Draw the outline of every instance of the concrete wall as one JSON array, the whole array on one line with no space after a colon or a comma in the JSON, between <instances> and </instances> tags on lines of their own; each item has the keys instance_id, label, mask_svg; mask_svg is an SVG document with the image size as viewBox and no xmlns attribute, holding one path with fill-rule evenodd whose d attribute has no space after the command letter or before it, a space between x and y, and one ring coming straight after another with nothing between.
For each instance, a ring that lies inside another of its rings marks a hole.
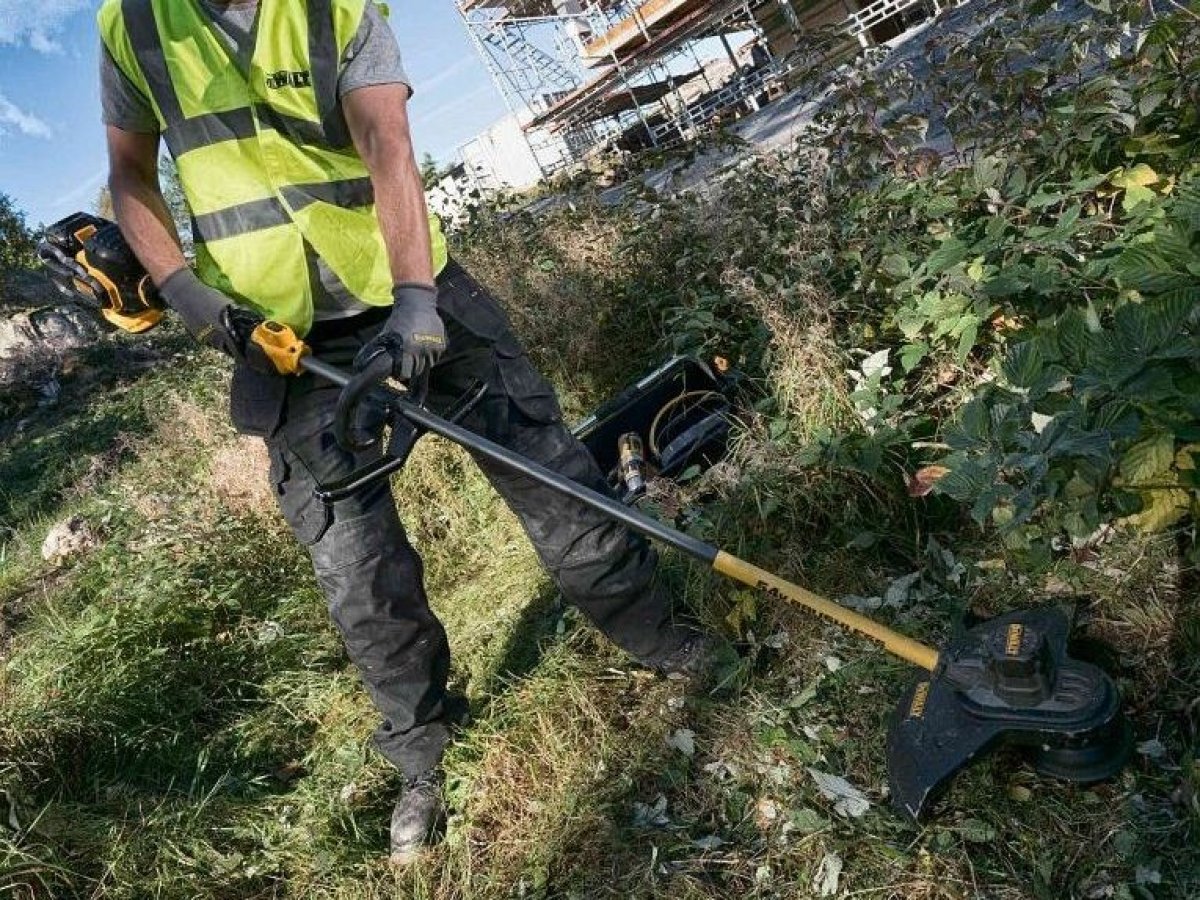
<instances>
[{"instance_id":1,"label":"concrete wall","mask_svg":"<svg viewBox=\"0 0 1200 900\"><path fill-rule=\"evenodd\" d=\"M520 189L532 186L540 180L542 173L525 137L521 124L515 117L509 116L492 125L489 129L461 148L460 153L466 167L482 186L494 189Z\"/></svg>"},{"instance_id":2,"label":"concrete wall","mask_svg":"<svg viewBox=\"0 0 1200 900\"><path fill-rule=\"evenodd\" d=\"M484 132L459 148L460 165L426 195L430 208L452 224L461 221L468 208L482 198L506 190L518 191L532 187L542 180L542 172L523 131L524 120L511 115L496 122ZM566 151L561 139L541 135L540 140L550 142L538 148L546 162Z\"/></svg>"}]
</instances>

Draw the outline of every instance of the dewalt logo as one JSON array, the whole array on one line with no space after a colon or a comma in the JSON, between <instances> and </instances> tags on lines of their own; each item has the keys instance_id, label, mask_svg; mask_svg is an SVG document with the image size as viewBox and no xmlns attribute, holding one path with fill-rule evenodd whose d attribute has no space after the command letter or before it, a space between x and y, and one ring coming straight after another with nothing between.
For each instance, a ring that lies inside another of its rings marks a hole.
<instances>
[{"instance_id":1,"label":"dewalt logo","mask_svg":"<svg viewBox=\"0 0 1200 900\"><path fill-rule=\"evenodd\" d=\"M928 681L923 681L916 687L910 707L908 717L911 718L922 718L924 714L928 699L931 683Z\"/></svg>"},{"instance_id":2,"label":"dewalt logo","mask_svg":"<svg viewBox=\"0 0 1200 900\"><path fill-rule=\"evenodd\" d=\"M1014 624L1010 625L1007 636L1006 647L1006 652L1007 656L1012 657L1018 656L1021 650L1025 629L1023 624Z\"/></svg>"},{"instance_id":3,"label":"dewalt logo","mask_svg":"<svg viewBox=\"0 0 1200 900\"><path fill-rule=\"evenodd\" d=\"M266 88L276 90L290 87L297 88L311 87L312 82L311 73L307 71L278 71L267 75L266 80Z\"/></svg>"}]
</instances>

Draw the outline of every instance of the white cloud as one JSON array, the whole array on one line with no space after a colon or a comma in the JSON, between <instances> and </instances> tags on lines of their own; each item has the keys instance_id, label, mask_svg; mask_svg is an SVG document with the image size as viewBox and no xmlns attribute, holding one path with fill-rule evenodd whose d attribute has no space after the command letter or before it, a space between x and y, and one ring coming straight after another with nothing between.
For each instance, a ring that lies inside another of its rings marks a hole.
<instances>
[{"instance_id":1,"label":"white cloud","mask_svg":"<svg viewBox=\"0 0 1200 900\"><path fill-rule=\"evenodd\" d=\"M49 37L43 32L39 30L30 32L28 40L30 47L36 51L45 54L58 54L62 52L62 45L55 40Z\"/></svg>"},{"instance_id":2,"label":"white cloud","mask_svg":"<svg viewBox=\"0 0 1200 900\"><path fill-rule=\"evenodd\" d=\"M100 188L107 180L107 170L101 170L78 184L69 190L50 201L50 208L63 211L64 215L78 206L83 202L90 202L95 199Z\"/></svg>"},{"instance_id":3,"label":"white cloud","mask_svg":"<svg viewBox=\"0 0 1200 900\"><path fill-rule=\"evenodd\" d=\"M54 36L69 17L83 10L93 8L99 4L92 0L0 0L0 46L7 45L28 46L35 51L48 54L61 52L62 48Z\"/></svg>"},{"instance_id":4,"label":"white cloud","mask_svg":"<svg viewBox=\"0 0 1200 900\"><path fill-rule=\"evenodd\" d=\"M46 122L34 115L23 110L7 99L4 95L0 93L0 134L14 126L18 131L27 136L48 139L52 137L52 130Z\"/></svg>"},{"instance_id":5,"label":"white cloud","mask_svg":"<svg viewBox=\"0 0 1200 900\"><path fill-rule=\"evenodd\" d=\"M473 57L467 56L454 63L428 78L415 80L415 89L422 93L434 91L447 81L451 81L478 64Z\"/></svg>"}]
</instances>

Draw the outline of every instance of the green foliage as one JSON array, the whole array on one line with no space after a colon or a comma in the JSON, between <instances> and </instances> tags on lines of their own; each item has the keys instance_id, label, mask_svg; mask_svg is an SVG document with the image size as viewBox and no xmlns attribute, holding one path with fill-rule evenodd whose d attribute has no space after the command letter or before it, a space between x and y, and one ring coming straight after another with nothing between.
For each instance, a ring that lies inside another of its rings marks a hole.
<instances>
[{"instance_id":1,"label":"green foliage","mask_svg":"<svg viewBox=\"0 0 1200 900\"><path fill-rule=\"evenodd\" d=\"M1099 6L1083 23L1029 17L1042 9L1009 8L975 37L937 36L924 49L932 74L919 82L903 70L853 79L823 117L819 146L836 164L832 205L840 214L840 256L831 276L849 311L893 349L901 371L871 388L906 398L891 408L872 399L871 410L897 437L925 437L929 413L948 424L954 407L962 411L945 432L951 453L936 462L950 469L937 490L967 504L976 521L998 525L1014 548L1045 547L1064 536L1080 542L1114 519L1150 531L1174 525L1194 510L1198 495L1188 445L1200 438L1200 346L1196 339L1200 285L1200 136L1200 33L1194 13L1154 19L1141 5ZM924 146L931 130L943 130L942 153ZM1157 449L1137 465L1126 460L1150 445ZM915 124L910 110L923 98L923 119Z\"/></svg>"},{"instance_id":2,"label":"green foliage","mask_svg":"<svg viewBox=\"0 0 1200 900\"><path fill-rule=\"evenodd\" d=\"M430 190L438 184L442 177L442 171L436 159L426 151L420 162L420 171L423 185L426 190Z\"/></svg>"},{"instance_id":3,"label":"green foliage","mask_svg":"<svg viewBox=\"0 0 1200 900\"><path fill-rule=\"evenodd\" d=\"M174 223L185 253L190 256L193 251L193 240L190 209L185 195L176 164L169 156L163 156L159 163L159 177L161 190L169 212ZM111 197L108 204L111 206Z\"/></svg>"},{"instance_id":4,"label":"green foliage","mask_svg":"<svg viewBox=\"0 0 1200 900\"><path fill-rule=\"evenodd\" d=\"M33 267L35 261L35 242L31 231L26 222L24 214L5 193L0 192L0 289L3 289L5 283L16 271Z\"/></svg>"}]
</instances>

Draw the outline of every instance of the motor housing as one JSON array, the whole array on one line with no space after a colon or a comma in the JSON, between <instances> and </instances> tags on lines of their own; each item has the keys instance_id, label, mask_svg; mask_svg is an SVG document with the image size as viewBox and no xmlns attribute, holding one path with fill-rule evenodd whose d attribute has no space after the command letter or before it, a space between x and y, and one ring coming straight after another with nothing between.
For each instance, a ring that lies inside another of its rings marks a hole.
<instances>
[{"instance_id":1,"label":"motor housing","mask_svg":"<svg viewBox=\"0 0 1200 900\"><path fill-rule=\"evenodd\" d=\"M1123 714L1120 693L1112 678L1096 665L1071 658L1068 653L1073 618L1062 607L1048 606L1003 615L969 629L942 651L937 670L917 679L905 693L892 718L886 745L892 805L911 818L919 818L952 776L978 756L1004 743L1025 748L1039 772L1076 783L1092 783L1115 776L1126 765L1132 748L1132 732Z\"/></svg>"}]
</instances>

